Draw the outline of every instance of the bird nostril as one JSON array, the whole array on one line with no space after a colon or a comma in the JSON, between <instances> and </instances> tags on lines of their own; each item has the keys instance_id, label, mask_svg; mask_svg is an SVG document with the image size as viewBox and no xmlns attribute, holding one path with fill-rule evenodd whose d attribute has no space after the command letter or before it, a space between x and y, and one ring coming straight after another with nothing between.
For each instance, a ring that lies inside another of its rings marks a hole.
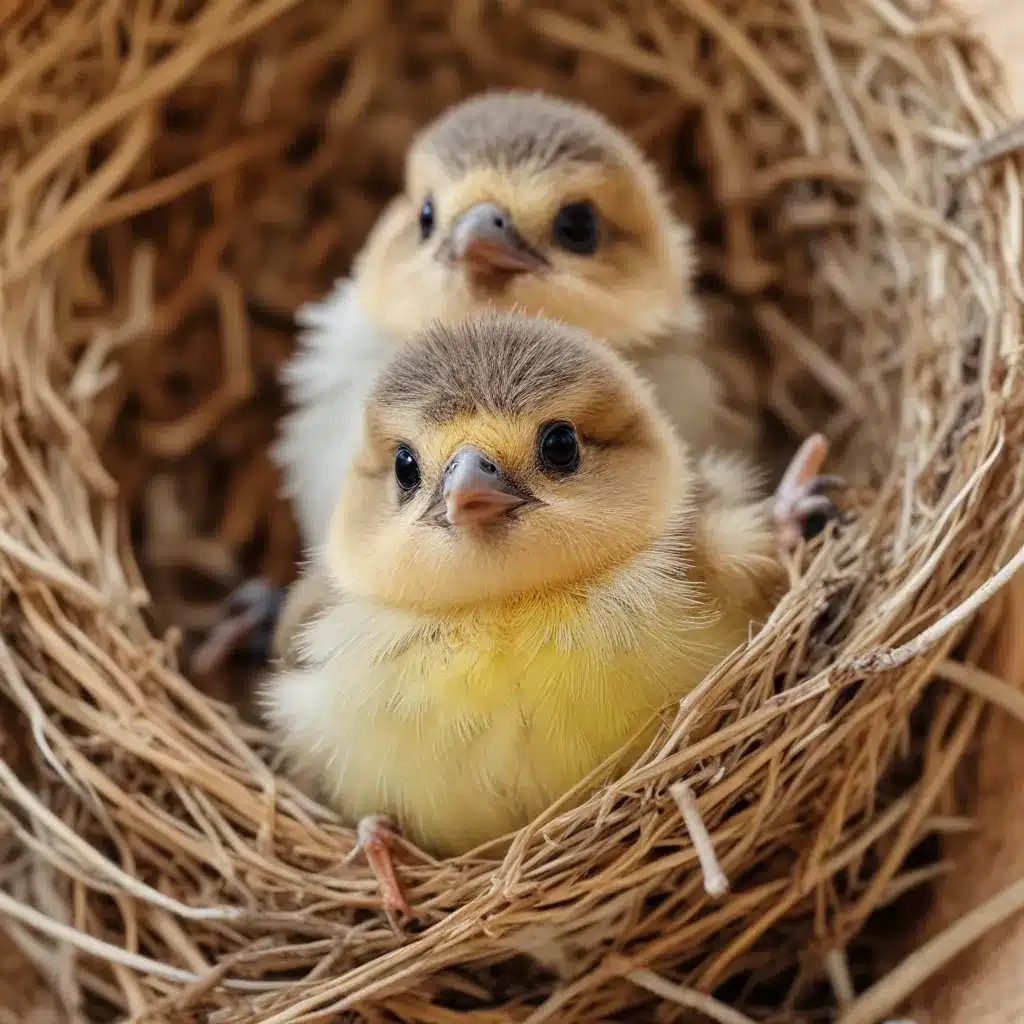
<instances>
[{"instance_id":1,"label":"bird nostril","mask_svg":"<svg viewBox=\"0 0 1024 1024\"><path fill-rule=\"evenodd\" d=\"M493 223L495 227L501 229L505 227L505 219L503 215L499 213L493 214Z\"/></svg>"},{"instance_id":2,"label":"bird nostril","mask_svg":"<svg viewBox=\"0 0 1024 1024\"><path fill-rule=\"evenodd\" d=\"M481 458L479 461L479 465L483 472L490 474L497 474L497 468L495 464L485 458Z\"/></svg>"}]
</instances>

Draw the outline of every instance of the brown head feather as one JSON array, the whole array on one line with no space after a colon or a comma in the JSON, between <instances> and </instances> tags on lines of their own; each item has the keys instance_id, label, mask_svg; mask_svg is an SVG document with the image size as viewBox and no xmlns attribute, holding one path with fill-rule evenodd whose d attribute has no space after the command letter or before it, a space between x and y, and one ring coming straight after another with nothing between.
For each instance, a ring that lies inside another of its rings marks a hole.
<instances>
[{"instance_id":1,"label":"brown head feather","mask_svg":"<svg viewBox=\"0 0 1024 1024\"><path fill-rule=\"evenodd\" d=\"M548 406L554 398L574 389L605 398L626 392L621 374L614 373L602 347L594 343L584 332L530 317L492 312L454 325L433 324L385 370L371 397L371 403L415 409L427 420L439 422L467 412L479 411L509 415L527 414Z\"/></svg>"},{"instance_id":2,"label":"brown head feather","mask_svg":"<svg viewBox=\"0 0 1024 1024\"><path fill-rule=\"evenodd\" d=\"M525 165L541 171L563 164L601 164L631 167L639 161L639 154L622 134L598 113L582 105L543 94L513 91L484 93L451 108L425 130L413 144L413 151L429 151L455 176L473 167L484 166L507 169Z\"/></svg>"}]
</instances>

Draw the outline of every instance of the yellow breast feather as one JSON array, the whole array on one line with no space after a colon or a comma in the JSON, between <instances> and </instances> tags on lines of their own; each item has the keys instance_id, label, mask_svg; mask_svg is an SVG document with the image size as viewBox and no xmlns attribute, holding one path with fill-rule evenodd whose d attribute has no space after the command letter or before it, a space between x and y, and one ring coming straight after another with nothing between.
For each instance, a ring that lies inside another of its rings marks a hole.
<instances>
[{"instance_id":1,"label":"yellow breast feather","mask_svg":"<svg viewBox=\"0 0 1024 1024\"><path fill-rule=\"evenodd\" d=\"M638 734L644 743L660 709L689 691L718 660L745 637L746 622L717 612L705 593L685 579L666 552L652 550L600 583L450 613L442 618L381 607L345 595L306 631L304 659L271 693L270 717L287 737L293 756L316 780L329 801L353 819L380 811L396 818L406 836L438 854L456 854L522 826Z\"/></svg>"}]
</instances>

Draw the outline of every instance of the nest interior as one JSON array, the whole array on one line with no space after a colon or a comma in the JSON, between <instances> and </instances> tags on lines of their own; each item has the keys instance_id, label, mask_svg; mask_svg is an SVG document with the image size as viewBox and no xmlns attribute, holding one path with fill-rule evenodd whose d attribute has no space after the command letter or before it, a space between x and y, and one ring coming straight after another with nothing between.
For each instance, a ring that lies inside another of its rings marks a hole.
<instances>
[{"instance_id":1,"label":"nest interior","mask_svg":"<svg viewBox=\"0 0 1024 1024\"><path fill-rule=\"evenodd\" d=\"M971 673L949 668L954 653L976 663L1000 628L993 592L1021 537L1021 176L1012 158L980 164L977 141L1003 127L998 71L952 15L927 0L683 0L362 4L307 0L43 0L0 15L0 318L0 825L3 926L76 1019L299 1021L341 1014L430 1022L673 1020L696 1009L726 1022L768 1019L866 1021L903 991L898 983L851 1000L882 968L863 937L868 922L942 868L927 858L927 841L960 824L952 781L984 707ZM659 166L701 242L701 289L713 311L723 368L762 406L767 435L780 441L824 429L858 488L850 520L807 553L773 619L687 699L642 760L572 812L553 811L521 834L503 862L407 860L401 873L421 926L400 934L382 916L369 870L346 862L352 833L276 773L269 738L240 712L252 676L236 675L201 693L178 672L183 638L208 624L219 595L248 571L290 579L299 544L266 453L280 406L275 373L292 348L292 312L343 274L382 204L400 185L403 153L415 129L454 100L488 85L538 88L590 102L632 133ZM682 808L696 805L730 890L713 897Z\"/></svg>"}]
</instances>

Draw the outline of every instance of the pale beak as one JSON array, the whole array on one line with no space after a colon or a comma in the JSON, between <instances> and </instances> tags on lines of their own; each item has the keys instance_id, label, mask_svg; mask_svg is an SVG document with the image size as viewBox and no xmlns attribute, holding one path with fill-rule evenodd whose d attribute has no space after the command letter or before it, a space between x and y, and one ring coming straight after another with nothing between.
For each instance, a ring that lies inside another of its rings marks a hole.
<instances>
[{"instance_id":1,"label":"pale beak","mask_svg":"<svg viewBox=\"0 0 1024 1024\"><path fill-rule=\"evenodd\" d=\"M509 276L515 274L542 271L548 267L547 261L527 244L516 231L508 214L492 203L480 203L469 209L455 224L452 234L452 246L455 259L466 267L471 280Z\"/></svg>"},{"instance_id":2,"label":"pale beak","mask_svg":"<svg viewBox=\"0 0 1024 1024\"><path fill-rule=\"evenodd\" d=\"M457 527L478 526L493 522L511 510L525 503L529 499L508 482L495 463L475 447L465 446L454 455L446 468L442 493L446 508L446 516L449 523Z\"/></svg>"}]
</instances>

